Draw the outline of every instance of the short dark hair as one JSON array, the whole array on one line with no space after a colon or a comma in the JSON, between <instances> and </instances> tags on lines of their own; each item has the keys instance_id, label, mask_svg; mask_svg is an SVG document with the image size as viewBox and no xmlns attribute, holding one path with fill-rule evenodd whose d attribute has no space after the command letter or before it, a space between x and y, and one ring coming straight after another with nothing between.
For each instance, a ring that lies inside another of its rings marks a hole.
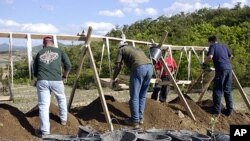
<instances>
[{"instance_id":1,"label":"short dark hair","mask_svg":"<svg viewBox=\"0 0 250 141\"><path fill-rule=\"evenodd\" d=\"M216 42L217 40L216 36L215 35L211 35L213 36L208 37L208 42Z\"/></svg>"}]
</instances>

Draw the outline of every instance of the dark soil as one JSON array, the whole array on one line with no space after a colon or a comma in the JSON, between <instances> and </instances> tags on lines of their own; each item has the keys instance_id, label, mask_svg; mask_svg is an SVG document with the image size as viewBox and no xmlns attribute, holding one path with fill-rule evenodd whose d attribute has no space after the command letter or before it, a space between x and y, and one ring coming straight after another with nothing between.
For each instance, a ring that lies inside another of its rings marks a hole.
<instances>
[{"instance_id":1,"label":"dark soil","mask_svg":"<svg viewBox=\"0 0 250 141\"><path fill-rule=\"evenodd\" d=\"M190 97L185 97L197 121L192 120L188 115L180 99L176 98L168 103L163 104L147 98L144 120L144 124L141 126L144 130L152 128L163 129L172 129L176 130L183 129L196 131L205 134L206 130L210 128L209 124L212 116L210 113L212 103L209 99L200 103L195 103ZM100 98L96 98L93 102L86 106L73 108L68 114L68 121L67 126L60 125L60 121L58 115L58 109L56 105L52 103L50 109L50 114L51 134L67 134L76 135L79 125L87 125L101 133L107 132L109 127L105 119L105 115L102 109ZM39 140L35 135L34 132L39 126L38 108L36 106L26 113L21 112L18 108L5 104L0 104L0 140ZM122 128L126 128L123 119L129 117L130 114L128 102L119 102L111 96L105 96L108 107L112 120L115 129ZM234 111L230 117L222 114L218 117L218 121L215 126L215 130L228 133L231 124L250 124L250 116L249 112ZM178 115L184 113L184 117Z\"/></svg>"}]
</instances>

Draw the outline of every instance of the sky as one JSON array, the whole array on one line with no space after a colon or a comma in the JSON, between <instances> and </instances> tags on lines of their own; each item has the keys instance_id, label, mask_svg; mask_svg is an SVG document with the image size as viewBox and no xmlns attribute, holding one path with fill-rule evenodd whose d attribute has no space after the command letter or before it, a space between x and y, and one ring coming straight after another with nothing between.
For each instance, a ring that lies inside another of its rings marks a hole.
<instances>
[{"instance_id":1,"label":"sky","mask_svg":"<svg viewBox=\"0 0 250 141\"><path fill-rule=\"evenodd\" d=\"M205 8L213 8L224 7L231 8L240 1L242 5L250 5L249 0L0 0L0 32L13 32L36 33L63 34L68 34L75 35L83 30L87 30L88 26L92 26L94 35L104 35L117 26L130 25L137 21L147 18L155 19L162 15L169 16L182 12L192 12L198 9Z\"/></svg>"}]
</instances>

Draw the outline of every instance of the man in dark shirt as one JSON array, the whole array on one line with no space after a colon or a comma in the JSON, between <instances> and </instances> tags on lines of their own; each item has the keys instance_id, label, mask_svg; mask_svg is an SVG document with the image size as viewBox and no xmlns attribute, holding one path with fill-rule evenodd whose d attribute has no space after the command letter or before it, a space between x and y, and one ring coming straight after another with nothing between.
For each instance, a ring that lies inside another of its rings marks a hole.
<instances>
[{"instance_id":1,"label":"man in dark shirt","mask_svg":"<svg viewBox=\"0 0 250 141\"><path fill-rule=\"evenodd\" d=\"M147 92L153 72L152 66L150 60L140 48L136 48L131 46L128 46L125 41L121 41L119 45L119 48L117 56L115 62L115 66L113 78L112 83L114 83L122 67L122 62L129 68L130 72L130 80L129 85L130 99L129 103L130 107L131 116L129 119L125 119L125 123L134 127L137 128L139 127L139 124L143 124L143 117L145 106L146 100L146 96Z\"/></svg>"},{"instance_id":2,"label":"man in dark shirt","mask_svg":"<svg viewBox=\"0 0 250 141\"><path fill-rule=\"evenodd\" d=\"M224 45L217 42L216 36L210 36L208 39L209 44L210 44L208 52L203 65L205 65L208 61L213 60L214 65L215 69L215 74L213 90L213 99L214 109L213 114L219 115L221 112L221 99L223 92L226 104L226 109L225 114L229 116L233 111L233 104L231 92L232 86L232 69L230 61L231 53L228 48Z\"/></svg>"},{"instance_id":3,"label":"man in dark shirt","mask_svg":"<svg viewBox=\"0 0 250 141\"><path fill-rule=\"evenodd\" d=\"M53 38L52 36L47 36L43 38L43 49L38 52L34 61L33 67L34 69L34 75L37 79L36 88L37 86L38 103L39 111L40 125L40 129L35 133L39 136L50 134L50 125L49 110L51 99L51 93L52 91L55 95L58 103L59 109L59 115L61 122L62 125L66 125L67 119L67 109L66 98L64 90L64 85L63 80L66 79L71 68L71 64L70 61L68 57L61 49L54 47L54 43ZM64 65L64 71L62 75L62 68L61 64L63 63Z\"/></svg>"}]
</instances>

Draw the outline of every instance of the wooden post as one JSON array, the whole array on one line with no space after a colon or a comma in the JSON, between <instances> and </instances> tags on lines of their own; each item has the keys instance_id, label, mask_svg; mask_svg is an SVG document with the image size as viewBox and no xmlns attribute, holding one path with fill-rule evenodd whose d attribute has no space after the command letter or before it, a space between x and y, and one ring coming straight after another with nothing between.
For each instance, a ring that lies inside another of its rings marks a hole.
<instances>
[{"instance_id":1,"label":"wooden post","mask_svg":"<svg viewBox=\"0 0 250 141\"><path fill-rule=\"evenodd\" d=\"M161 48L164 43L167 37L168 33L166 30L163 34L159 44L158 43L159 48L160 46Z\"/></svg>"},{"instance_id":2,"label":"wooden post","mask_svg":"<svg viewBox=\"0 0 250 141\"><path fill-rule=\"evenodd\" d=\"M188 104L185 99L178 85L175 80L175 79L169 69L163 57L161 56L160 60L162 63L164 70L167 71L168 75L169 77L170 75L170 79L174 86L174 87L177 91L180 98L183 103L185 108L186 108L187 111L189 116L194 120L196 120L189 106L188 105ZM168 33L169 32L165 31L158 46L161 47L162 47L163 44L167 37Z\"/></svg>"},{"instance_id":3,"label":"wooden post","mask_svg":"<svg viewBox=\"0 0 250 141\"><path fill-rule=\"evenodd\" d=\"M232 73L233 77L236 82L236 84L240 92L240 93L242 96L249 110L250 110L250 104L249 100L246 95L238 79L233 70L232 69Z\"/></svg>"},{"instance_id":4,"label":"wooden post","mask_svg":"<svg viewBox=\"0 0 250 141\"><path fill-rule=\"evenodd\" d=\"M32 45L31 36L29 32L27 35L27 50L28 62L29 76L30 83L32 79L32 71L33 73L32 65L33 61L32 54Z\"/></svg>"},{"instance_id":5,"label":"wooden post","mask_svg":"<svg viewBox=\"0 0 250 141\"><path fill-rule=\"evenodd\" d=\"M99 95L101 100L103 111L104 111L106 120L109 125L109 129L112 131L114 130L113 127L111 119L109 113L108 109L104 95L104 94L101 84L99 76L97 70L95 63L95 62L92 51L89 45L87 45L89 55L91 63L92 68L94 72L94 74L95 82L97 83Z\"/></svg>"},{"instance_id":6,"label":"wooden post","mask_svg":"<svg viewBox=\"0 0 250 141\"><path fill-rule=\"evenodd\" d=\"M89 27L85 43L82 47L81 57L80 60L76 78L74 82L68 106L68 110L70 110L70 109L73 99L75 93L76 85L78 79L80 75L84 59L84 57L88 51L90 59L92 68L94 72L94 75L95 81L97 84L100 97L102 105L103 111L104 111L106 120L109 125L109 129L112 131L114 130L113 127L109 113L108 109L104 95L100 81L100 80L95 63L92 51L89 44L90 40L90 38L92 31L92 27Z\"/></svg>"},{"instance_id":7,"label":"wooden post","mask_svg":"<svg viewBox=\"0 0 250 141\"><path fill-rule=\"evenodd\" d=\"M163 57L161 57L160 61L161 61L165 71L167 71L168 75L169 76L171 81L173 84L173 85L177 91L178 95L183 103L185 108L186 108L187 111L189 116L194 120L196 120L195 117L192 112L181 91L175 80L170 71L166 63L167 62L165 62Z\"/></svg>"},{"instance_id":8,"label":"wooden post","mask_svg":"<svg viewBox=\"0 0 250 141\"><path fill-rule=\"evenodd\" d=\"M106 37L105 40L107 42L105 42L107 49L108 56L108 60L109 68L110 78L112 78L112 73L111 64L110 53L110 49L109 38Z\"/></svg>"},{"instance_id":9,"label":"wooden post","mask_svg":"<svg viewBox=\"0 0 250 141\"><path fill-rule=\"evenodd\" d=\"M11 72L11 88L15 87L14 86L13 82L14 84L13 78L14 80L14 76L13 73L14 75L13 68L14 68L13 61L13 39L12 41L13 37L12 33L9 33L9 57Z\"/></svg>"},{"instance_id":10,"label":"wooden post","mask_svg":"<svg viewBox=\"0 0 250 141\"><path fill-rule=\"evenodd\" d=\"M89 43L91 31L89 30L87 34L87 39L86 37L85 43L82 47L81 49L82 49L80 57L80 60L78 64L78 68L77 70L76 77L73 84L71 93L68 104L68 110L70 110L74 96L76 88L77 82L78 78L79 79L82 68L83 63L85 55L87 51L86 45Z\"/></svg>"},{"instance_id":11,"label":"wooden post","mask_svg":"<svg viewBox=\"0 0 250 141\"><path fill-rule=\"evenodd\" d=\"M207 76L206 78L207 81L205 82L204 83L205 79L204 81L204 74L207 72L204 72L207 70L204 70L204 71L201 75L201 77L203 84L202 90L199 98L198 101L199 103L201 101L208 88L213 80L215 76L215 69L211 69L213 70L209 70L211 71L207 73L210 73L205 76L209 75L208 76L209 77L208 80L207 80Z\"/></svg>"}]
</instances>

